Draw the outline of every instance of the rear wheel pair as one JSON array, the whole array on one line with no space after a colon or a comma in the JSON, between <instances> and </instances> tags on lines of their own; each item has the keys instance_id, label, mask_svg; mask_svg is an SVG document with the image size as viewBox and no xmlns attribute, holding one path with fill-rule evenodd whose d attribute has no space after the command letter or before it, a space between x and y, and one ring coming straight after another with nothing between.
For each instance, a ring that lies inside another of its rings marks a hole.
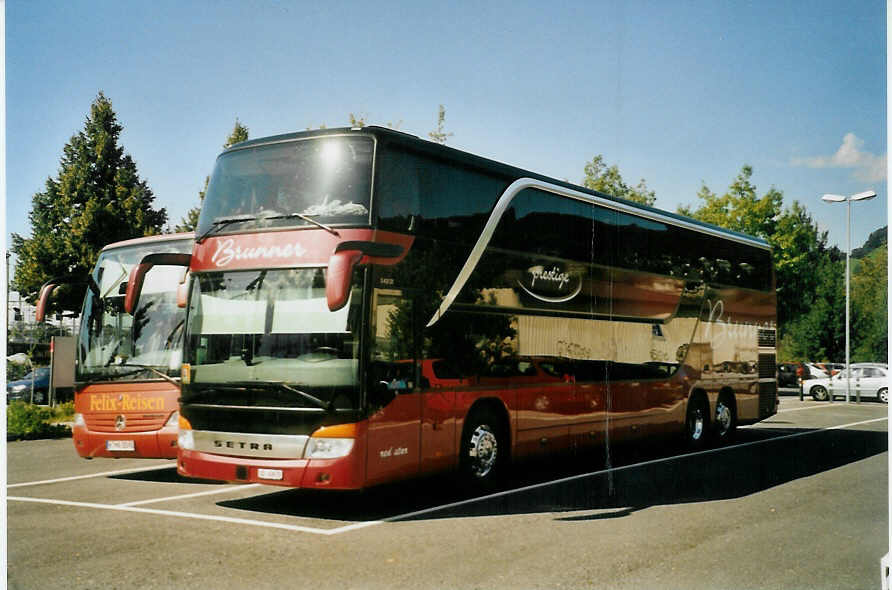
<instances>
[{"instance_id":1,"label":"rear wheel pair","mask_svg":"<svg viewBox=\"0 0 892 590\"><path fill-rule=\"evenodd\" d=\"M706 448L712 441L722 444L733 438L737 421L735 407L727 395L721 395L716 404L715 413L710 417L708 401L704 395L694 395L688 403L685 432L687 445L696 449Z\"/></svg>"}]
</instances>

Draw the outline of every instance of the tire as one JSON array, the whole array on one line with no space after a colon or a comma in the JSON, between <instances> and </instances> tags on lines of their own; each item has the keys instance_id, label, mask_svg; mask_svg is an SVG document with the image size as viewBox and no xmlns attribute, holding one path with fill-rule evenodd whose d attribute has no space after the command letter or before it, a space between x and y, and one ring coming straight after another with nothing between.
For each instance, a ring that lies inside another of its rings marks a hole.
<instances>
[{"instance_id":1,"label":"tire","mask_svg":"<svg viewBox=\"0 0 892 590\"><path fill-rule=\"evenodd\" d=\"M706 447L709 436L709 410L708 403L703 395L695 395L689 399L686 415L685 434L685 442L688 447L695 449L700 449Z\"/></svg>"},{"instance_id":2,"label":"tire","mask_svg":"<svg viewBox=\"0 0 892 590\"><path fill-rule=\"evenodd\" d=\"M490 410L482 409L473 412L464 426L461 445L460 468L463 480L471 487L479 489L491 489L497 484L505 465L508 454L508 437L504 421Z\"/></svg>"},{"instance_id":3,"label":"tire","mask_svg":"<svg viewBox=\"0 0 892 590\"><path fill-rule=\"evenodd\" d=\"M829 391L824 386L820 385L816 385L810 389L810 393L813 399L817 401L826 401L830 399L829 395Z\"/></svg>"},{"instance_id":4,"label":"tire","mask_svg":"<svg viewBox=\"0 0 892 590\"><path fill-rule=\"evenodd\" d=\"M734 438L737 424L736 407L733 401L733 397L726 395L721 395L716 405L716 410L713 417L713 431L717 444L724 444Z\"/></svg>"},{"instance_id":5,"label":"tire","mask_svg":"<svg viewBox=\"0 0 892 590\"><path fill-rule=\"evenodd\" d=\"M877 395L878 399L880 402L888 404L888 389L884 387L879 390Z\"/></svg>"}]
</instances>

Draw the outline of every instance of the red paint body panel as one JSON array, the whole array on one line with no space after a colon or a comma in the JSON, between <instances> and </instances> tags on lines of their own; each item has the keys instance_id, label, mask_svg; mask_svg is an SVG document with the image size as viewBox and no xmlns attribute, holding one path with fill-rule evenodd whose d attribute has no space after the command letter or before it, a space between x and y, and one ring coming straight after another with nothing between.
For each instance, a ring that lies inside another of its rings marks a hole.
<instances>
[{"instance_id":1,"label":"red paint body panel","mask_svg":"<svg viewBox=\"0 0 892 590\"><path fill-rule=\"evenodd\" d=\"M155 382L124 382L104 383L89 385L75 394L75 412L83 415L86 426L75 426L73 430L73 440L75 448L81 457L173 458L177 457L177 425L165 426L174 411L178 409L179 388L167 381ZM134 451L107 451L106 442L110 441L129 440L134 442ZM115 428L120 415L127 424L121 429Z\"/></svg>"},{"instance_id":2,"label":"red paint body panel","mask_svg":"<svg viewBox=\"0 0 892 590\"><path fill-rule=\"evenodd\" d=\"M210 237L194 247L190 269L194 272L267 268L289 268L313 265L326 266L339 243L353 241L365 241L399 245L403 247L402 255L395 258L378 258L364 255L358 264L396 264L404 258L414 240L413 236L369 229L338 229L338 236L320 229L308 228L304 229L259 233L250 233Z\"/></svg>"}]
</instances>

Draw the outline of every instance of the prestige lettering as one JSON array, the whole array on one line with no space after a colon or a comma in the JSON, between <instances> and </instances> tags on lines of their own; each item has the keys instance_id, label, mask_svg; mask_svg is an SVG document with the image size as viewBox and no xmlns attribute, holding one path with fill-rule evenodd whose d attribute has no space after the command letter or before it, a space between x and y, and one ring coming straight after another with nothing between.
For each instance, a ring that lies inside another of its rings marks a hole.
<instances>
[{"instance_id":1,"label":"prestige lettering","mask_svg":"<svg viewBox=\"0 0 892 590\"><path fill-rule=\"evenodd\" d=\"M246 260L288 258L301 258L308 252L300 243L290 243L283 245L243 247L235 243L233 238L218 240L216 251L210 260L218 267L225 267L233 261Z\"/></svg>"},{"instance_id":2,"label":"prestige lettering","mask_svg":"<svg viewBox=\"0 0 892 590\"><path fill-rule=\"evenodd\" d=\"M544 267L533 267L528 270L532 278L530 287L535 286L537 280L554 283L558 283L558 289L562 289L566 284L570 282L571 278L569 274L561 271L558 267L554 267L550 270L545 270Z\"/></svg>"}]
</instances>

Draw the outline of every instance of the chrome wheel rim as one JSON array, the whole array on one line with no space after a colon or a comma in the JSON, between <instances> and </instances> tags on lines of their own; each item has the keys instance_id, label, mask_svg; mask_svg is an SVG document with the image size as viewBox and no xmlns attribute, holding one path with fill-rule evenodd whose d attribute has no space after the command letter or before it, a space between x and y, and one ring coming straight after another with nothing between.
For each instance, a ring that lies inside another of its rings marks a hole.
<instances>
[{"instance_id":1,"label":"chrome wheel rim","mask_svg":"<svg viewBox=\"0 0 892 590\"><path fill-rule=\"evenodd\" d=\"M690 436L692 441L698 441L702 438L705 425L704 414L703 410L698 407L692 411L692 417L690 425Z\"/></svg>"},{"instance_id":2,"label":"chrome wheel rim","mask_svg":"<svg viewBox=\"0 0 892 590\"><path fill-rule=\"evenodd\" d=\"M496 435L488 425L484 424L477 426L470 438L469 452L471 471L475 477L480 478L486 477L493 469L496 463L498 448L498 443Z\"/></svg>"},{"instance_id":3,"label":"chrome wheel rim","mask_svg":"<svg viewBox=\"0 0 892 590\"><path fill-rule=\"evenodd\" d=\"M732 423L732 413L730 408L723 401L719 401L716 408L716 422L718 426L720 435L724 436L730 431Z\"/></svg>"},{"instance_id":4,"label":"chrome wheel rim","mask_svg":"<svg viewBox=\"0 0 892 590\"><path fill-rule=\"evenodd\" d=\"M888 403L888 391L885 387L879 391L879 395L878 396L881 402L886 403Z\"/></svg>"}]
</instances>

